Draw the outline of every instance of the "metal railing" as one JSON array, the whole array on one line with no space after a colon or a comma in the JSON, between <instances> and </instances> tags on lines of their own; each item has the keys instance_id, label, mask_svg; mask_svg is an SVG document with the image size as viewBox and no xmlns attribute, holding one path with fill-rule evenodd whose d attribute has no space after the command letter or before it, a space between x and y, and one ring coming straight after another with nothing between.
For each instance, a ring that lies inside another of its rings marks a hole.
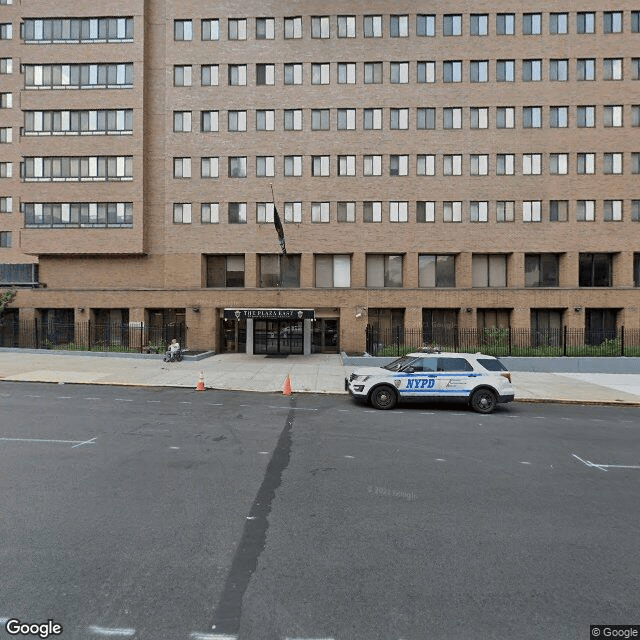
<instances>
[{"instance_id":1,"label":"metal railing","mask_svg":"<svg viewBox=\"0 0 640 640\"><path fill-rule=\"evenodd\" d=\"M0 319L0 347L4 347L82 351L91 351L164 353L173 338L178 340L182 348L186 348L186 326L181 323L173 323L157 326L150 326L140 322L120 323L98 323L90 321L74 323L43 322L37 319L30 321L16 321L7 317Z\"/></svg>"},{"instance_id":2,"label":"metal railing","mask_svg":"<svg viewBox=\"0 0 640 640\"><path fill-rule=\"evenodd\" d=\"M373 356L400 356L427 346L436 346L448 352L481 352L496 356L540 356L640 356L640 329L626 329L620 326L614 330L589 331L582 329L564 327L559 329L537 330L510 328L460 329L456 328L431 330L422 328L397 327L386 329L368 326L366 330L366 352Z\"/></svg>"}]
</instances>

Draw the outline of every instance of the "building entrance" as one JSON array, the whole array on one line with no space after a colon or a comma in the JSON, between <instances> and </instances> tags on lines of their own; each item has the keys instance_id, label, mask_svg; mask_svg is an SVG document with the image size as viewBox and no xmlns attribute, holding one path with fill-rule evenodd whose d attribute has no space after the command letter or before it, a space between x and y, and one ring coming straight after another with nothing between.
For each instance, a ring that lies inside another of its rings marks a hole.
<instances>
[{"instance_id":1,"label":"building entrance","mask_svg":"<svg viewBox=\"0 0 640 640\"><path fill-rule=\"evenodd\" d=\"M277 355L288 354L303 354L303 320L254 320L254 333L253 348L255 354Z\"/></svg>"}]
</instances>

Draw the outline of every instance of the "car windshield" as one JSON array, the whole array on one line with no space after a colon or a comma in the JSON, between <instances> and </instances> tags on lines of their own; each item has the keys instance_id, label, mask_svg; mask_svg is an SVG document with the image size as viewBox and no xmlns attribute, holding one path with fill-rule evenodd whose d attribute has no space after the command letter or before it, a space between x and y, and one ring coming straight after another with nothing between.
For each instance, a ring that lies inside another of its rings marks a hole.
<instances>
[{"instance_id":1,"label":"car windshield","mask_svg":"<svg viewBox=\"0 0 640 640\"><path fill-rule=\"evenodd\" d=\"M384 366L382 368L392 371L402 371L417 359L413 356L403 356Z\"/></svg>"},{"instance_id":2,"label":"car windshield","mask_svg":"<svg viewBox=\"0 0 640 640\"><path fill-rule=\"evenodd\" d=\"M484 367L487 371L507 371L507 368L497 359L490 359L486 358L482 359L478 358L477 362Z\"/></svg>"}]
</instances>

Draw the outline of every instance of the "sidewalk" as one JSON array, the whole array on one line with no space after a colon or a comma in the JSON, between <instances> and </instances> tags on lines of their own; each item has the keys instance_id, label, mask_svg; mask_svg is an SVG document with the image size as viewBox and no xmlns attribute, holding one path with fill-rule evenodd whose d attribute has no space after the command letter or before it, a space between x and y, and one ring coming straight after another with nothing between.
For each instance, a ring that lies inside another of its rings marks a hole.
<instances>
[{"instance_id":1,"label":"sidewalk","mask_svg":"<svg viewBox=\"0 0 640 640\"><path fill-rule=\"evenodd\" d=\"M76 355L52 351L22 352L0 349L0 381L15 381L173 387L195 388L202 370L207 389L282 393L285 377L290 374L293 392L344 394L344 379L354 367L344 367L340 355L324 354L278 358L240 354L220 354L198 361L186 360L180 363L164 363L161 357L109 357L93 355ZM640 405L640 374L546 373L517 371L512 374L517 400L528 401L551 401L585 404L619 404Z\"/></svg>"}]
</instances>

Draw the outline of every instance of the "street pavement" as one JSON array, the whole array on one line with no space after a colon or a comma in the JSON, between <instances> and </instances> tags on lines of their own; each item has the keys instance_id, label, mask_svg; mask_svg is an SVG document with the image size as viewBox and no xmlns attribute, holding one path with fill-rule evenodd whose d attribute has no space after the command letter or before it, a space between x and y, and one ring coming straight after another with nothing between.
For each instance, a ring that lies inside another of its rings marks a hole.
<instances>
[{"instance_id":1,"label":"street pavement","mask_svg":"<svg viewBox=\"0 0 640 640\"><path fill-rule=\"evenodd\" d=\"M354 367L344 366L340 354L293 355L283 358L241 354L218 354L199 360L188 359L178 363L164 363L161 356L133 356L77 355L52 351L24 351L0 349L0 380L11 381L191 388L196 388L202 372L206 389L211 389L279 393L283 392L285 380L289 375L293 393L345 394L344 379ZM517 371L512 374L517 401L540 401L589 404L640 405L640 374L590 373L546 373Z\"/></svg>"}]
</instances>

